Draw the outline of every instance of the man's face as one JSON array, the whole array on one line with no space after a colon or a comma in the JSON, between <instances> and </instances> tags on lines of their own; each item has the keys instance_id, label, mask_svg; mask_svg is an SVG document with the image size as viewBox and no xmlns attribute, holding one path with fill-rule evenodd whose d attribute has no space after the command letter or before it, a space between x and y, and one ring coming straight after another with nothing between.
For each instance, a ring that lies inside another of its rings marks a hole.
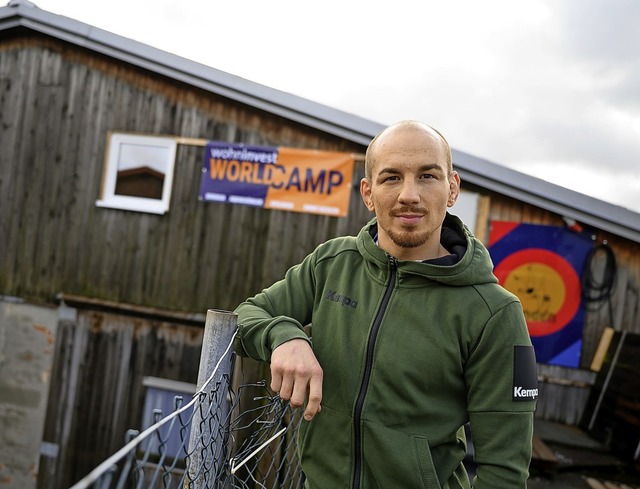
<instances>
[{"instance_id":1,"label":"man's face","mask_svg":"<svg viewBox=\"0 0 640 489\"><path fill-rule=\"evenodd\" d=\"M376 214L378 222L378 242L380 247L399 259L410 260L421 260L435 258L444 254L440 242L441 227L447 208L454 204L459 192L459 177L456 172L449 172L447 146L437 134L424 128L406 127L393 129L381 135L375 143L372 154L373 165L371 179L363 178L360 188L362 197L368 209Z\"/></svg>"}]
</instances>

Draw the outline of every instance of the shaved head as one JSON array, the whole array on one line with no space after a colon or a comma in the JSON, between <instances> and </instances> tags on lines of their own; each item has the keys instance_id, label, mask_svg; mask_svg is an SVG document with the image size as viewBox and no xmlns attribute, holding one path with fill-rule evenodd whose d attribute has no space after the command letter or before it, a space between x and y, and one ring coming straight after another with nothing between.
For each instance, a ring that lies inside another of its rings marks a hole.
<instances>
[{"instance_id":1,"label":"shaved head","mask_svg":"<svg viewBox=\"0 0 640 489\"><path fill-rule=\"evenodd\" d=\"M379 145L383 145L389 138L393 138L393 136L401 133L406 134L414 134L418 138L424 138L427 145L430 139L435 144L443 144L447 159L446 163L449 174L453 171L451 151L449 144L442 134L434 128L426 124L412 120L406 120L397 123L386 128L373 138L368 147L365 156L365 177L371 180L376 162L376 149Z\"/></svg>"}]
</instances>

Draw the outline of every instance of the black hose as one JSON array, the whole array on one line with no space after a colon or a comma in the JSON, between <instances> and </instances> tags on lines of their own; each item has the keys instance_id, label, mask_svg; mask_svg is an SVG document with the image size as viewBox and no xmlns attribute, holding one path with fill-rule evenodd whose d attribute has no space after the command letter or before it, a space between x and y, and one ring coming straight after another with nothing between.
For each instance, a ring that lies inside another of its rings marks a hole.
<instances>
[{"instance_id":1,"label":"black hose","mask_svg":"<svg viewBox=\"0 0 640 489\"><path fill-rule=\"evenodd\" d=\"M581 279L582 291L582 295L586 308L593 311L600 309L606 302L609 307L609 315L610 325L613 326L612 293L615 283L617 272L617 267L615 255L613 251L606 241L603 242L593 247L587 256ZM601 281L595 277L594 270L597 258L602 252L606 258Z\"/></svg>"}]
</instances>

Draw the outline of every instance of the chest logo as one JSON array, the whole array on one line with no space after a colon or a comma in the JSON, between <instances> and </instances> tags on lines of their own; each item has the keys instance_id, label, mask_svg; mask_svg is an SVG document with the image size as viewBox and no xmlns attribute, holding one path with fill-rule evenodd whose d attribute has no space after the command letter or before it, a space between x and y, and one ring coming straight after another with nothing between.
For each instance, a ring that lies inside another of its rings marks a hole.
<instances>
[{"instance_id":1,"label":"chest logo","mask_svg":"<svg viewBox=\"0 0 640 489\"><path fill-rule=\"evenodd\" d=\"M344 295L340 294L336 291L329 289L329 290L325 297L328 300L339 303L343 306L349 306L347 307L357 308L358 301Z\"/></svg>"}]
</instances>

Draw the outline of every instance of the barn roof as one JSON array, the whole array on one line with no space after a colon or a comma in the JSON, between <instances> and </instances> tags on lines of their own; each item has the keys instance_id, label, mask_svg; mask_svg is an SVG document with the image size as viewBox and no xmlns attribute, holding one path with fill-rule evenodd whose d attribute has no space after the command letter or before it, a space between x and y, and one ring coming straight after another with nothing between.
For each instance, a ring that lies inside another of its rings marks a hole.
<instances>
[{"instance_id":1,"label":"barn roof","mask_svg":"<svg viewBox=\"0 0 640 489\"><path fill-rule=\"evenodd\" d=\"M247 80L72 19L43 10L27 0L11 0L7 6L0 8L0 40L4 33L16 29L27 29L53 37L225 97L362 145L367 145L371 138L384 128L382 124ZM588 225L640 243L640 214L630 210L565 188L458 150L453 148L453 160L462 180L478 186L516 199Z\"/></svg>"}]
</instances>

